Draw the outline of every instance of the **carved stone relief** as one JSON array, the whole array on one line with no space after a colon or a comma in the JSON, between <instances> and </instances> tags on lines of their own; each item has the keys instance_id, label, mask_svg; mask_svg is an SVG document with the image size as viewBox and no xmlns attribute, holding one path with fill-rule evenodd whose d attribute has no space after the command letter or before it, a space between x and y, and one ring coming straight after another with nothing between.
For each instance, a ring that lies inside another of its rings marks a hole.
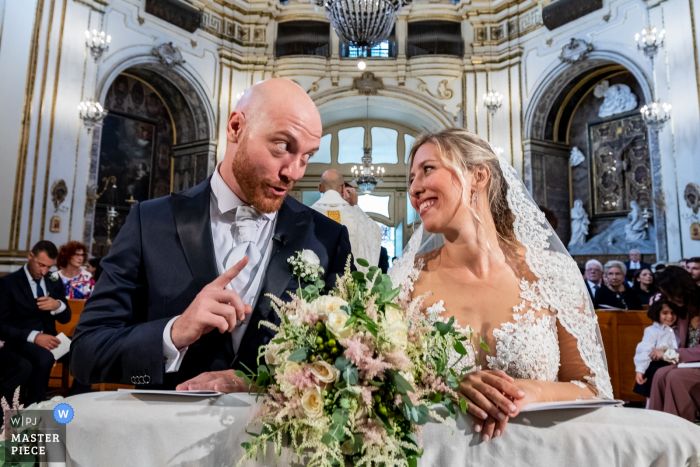
<instances>
[{"instance_id":1,"label":"carved stone relief","mask_svg":"<svg viewBox=\"0 0 700 467\"><path fill-rule=\"evenodd\" d=\"M52 202L54 206L55 212L58 212L60 207L67 197L68 191L67 185L63 179L59 179L52 184L51 191Z\"/></svg>"},{"instance_id":2,"label":"carved stone relief","mask_svg":"<svg viewBox=\"0 0 700 467\"><path fill-rule=\"evenodd\" d=\"M571 151L570 160L570 165L571 167L575 167L582 163L585 159L585 157L581 150L577 147L573 147Z\"/></svg>"},{"instance_id":3,"label":"carved stone relief","mask_svg":"<svg viewBox=\"0 0 700 467\"><path fill-rule=\"evenodd\" d=\"M434 93L430 91L427 85L424 81L419 79L420 83L422 83L417 86L420 91L428 93L432 98L443 100L448 100L452 98L454 94L454 91L448 87L449 83L448 79L442 80L438 83L436 92Z\"/></svg>"},{"instance_id":4,"label":"carved stone relief","mask_svg":"<svg viewBox=\"0 0 700 467\"><path fill-rule=\"evenodd\" d=\"M186 63L178 47L175 47L172 42L164 43L153 47L152 54L159 59L160 63L170 68Z\"/></svg>"},{"instance_id":5,"label":"carved stone relief","mask_svg":"<svg viewBox=\"0 0 700 467\"><path fill-rule=\"evenodd\" d=\"M695 215L697 215L700 208L700 186L694 183L688 183L684 191L684 198L688 207L692 210Z\"/></svg>"},{"instance_id":6,"label":"carved stone relief","mask_svg":"<svg viewBox=\"0 0 700 467\"><path fill-rule=\"evenodd\" d=\"M636 109L638 104L637 98L632 92L629 86L622 84L617 84L610 86L608 81L602 81L594 90L594 95L599 98L605 98L599 110L598 117L603 118L618 114L627 112Z\"/></svg>"},{"instance_id":7,"label":"carved stone relief","mask_svg":"<svg viewBox=\"0 0 700 467\"><path fill-rule=\"evenodd\" d=\"M569 43L562 47L562 51L559 57L565 63L573 64L586 59L587 55L595 49L592 44L581 39L571 38Z\"/></svg>"},{"instance_id":8,"label":"carved stone relief","mask_svg":"<svg viewBox=\"0 0 700 467\"><path fill-rule=\"evenodd\" d=\"M383 90L384 88L383 82L381 78L376 78L372 72L364 72L361 77L353 79L353 90L358 90L361 95L376 95L379 90Z\"/></svg>"}]
</instances>

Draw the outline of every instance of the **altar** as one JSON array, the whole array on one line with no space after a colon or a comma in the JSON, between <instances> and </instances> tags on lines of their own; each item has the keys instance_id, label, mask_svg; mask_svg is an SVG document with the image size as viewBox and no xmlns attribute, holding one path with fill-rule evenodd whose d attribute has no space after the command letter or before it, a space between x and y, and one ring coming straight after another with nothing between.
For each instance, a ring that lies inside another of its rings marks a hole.
<instances>
[{"instance_id":1,"label":"altar","mask_svg":"<svg viewBox=\"0 0 700 467\"><path fill-rule=\"evenodd\" d=\"M485 443L471 431L471 416L459 416L454 430L431 420L423 429L424 454L418 465L427 466L502 466L506 460L509 467L529 466L638 466L661 465L699 467L700 427L664 413L628 408L610 407L598 409L560 410L524 413L509 422L504 436ZM74 408L74 419L67 425L66 466L71 467L154 466L201 467L235 466L243 455L242 442L247 441L246 424L255 406L255 397L245 394L232 394L210 398L101 392L80 395L61 400ZM266 458L244 462L243 466L283 466L293 464L290 452L284 449L281 459L275 459L271 445ZM51 409L60 402L54 402L43 409ZM255 427L248 427L248 431L260 431Z\"/></svg>"}]
</instances>

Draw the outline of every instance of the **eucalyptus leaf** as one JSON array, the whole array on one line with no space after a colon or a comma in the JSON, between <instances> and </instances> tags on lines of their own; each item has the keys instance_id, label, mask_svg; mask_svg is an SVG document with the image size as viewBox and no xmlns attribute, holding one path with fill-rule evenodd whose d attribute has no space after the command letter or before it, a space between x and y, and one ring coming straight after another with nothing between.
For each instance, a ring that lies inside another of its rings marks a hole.
<instances>
[{"instance_id":1,"label":"eucalyptus leaf","mask_svg":"<svg viewBox=\"0 0 700 467\"><path fill-rule=\"evenodd\" d=\"M490 348L484 340L480 337L480 347L484 350L488 352L490 352Z\"/></svg>"},{"instance_id":2,"label":"eucalyptus leaf","mask_svg":"<svg viewBox=\"0 0 700 467\"><path fill-rule=\"evenodd\" d=\"M460 402L460 407L462 411L462 413L466 414L468 405L466 400L465 398L461 398L459 404Z\"/></svg>"},{"instance_id":3,"label":"eucalyptus leaf","mask_svg":"<svg viewBox=\"0 0 700 467\"><path fill-rule=\"evenodd\" d=\"M296 350L292 353L291 353L287 359L289 361L297 363L300 363L308 358L308 354L309 350L307 347L303 347Z\"/></svg>"},{"instance_id":4,"label":"eucalyptus leaf","mask_svg":"<svg viewBox=\"0 0 700 467\"><path fill-rule=\"evenodd\" d=\"M357 264L363 267L369 267L369 263L367 260L360 258L356 259Z\"/></svg>"},{"instance_id":5,"label":"eucalyptus leaf","mask_svg":"<svg viewBox=\"0 0 700 467\"><path fill-rule=\"evenodd\" d=\"M413 408L416 413L414 420L415 423L419 425L423 425L427 423L429 416L429 410L427 406L423 404L420 405Z\"/></svg>"},{"instance_id":6,"label":"eucalyptus leaf","mask_svg":"<svg viewBox=\"0 0 700 467\"><path fill-rule=\"evenodd\" d=\"M415 392L412 386L398 371L394 370L387 370L386 372L387 376L391 379L393 383L396 388L397 393L404 395L410 392Z\"/></svg>"},{"instance_id":7,"label":"eucalyptus leaf","mask_svg":"<svg viewBox=\"0 0 700 467\"><path fill-rule=\"evenodd\" d=\"M343 357L337 357L335 361L335 366L338 370L342 372L347 366L351 365L351 361L349 358Z\"/></svg>"},{"instance_id":8,"label":"eucalyptus leaf","mask_svg":"<svg viewBox=\"0 0 700 467\"><path fill-rule=\"evenodd\" d=\"M364 282L365 278L365 274L363 272L359 271L353 271L351 274L354 281L360 283Z\"/></svg>"}]
</instances>

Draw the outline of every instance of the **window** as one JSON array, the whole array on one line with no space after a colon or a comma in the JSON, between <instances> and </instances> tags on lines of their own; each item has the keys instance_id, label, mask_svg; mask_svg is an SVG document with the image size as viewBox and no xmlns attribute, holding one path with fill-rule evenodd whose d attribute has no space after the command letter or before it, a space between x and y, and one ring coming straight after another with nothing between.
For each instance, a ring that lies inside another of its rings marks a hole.
<instances>
[{"instance_id":1,"label":"window","mask_svg":"<svg viewBox=\"0 0 700 467\"><path fill-rule=\"evenodd\" d=\"M365 129L362 127L354 127L343 129L338 131L338 142L339 146L338 151L338 164L362 164L361 160L363 155Z\"/></svg>"},{"instance_id":2,"label":"window","mask_svg":"<svg viewBox=\"0 0 700 467\"><path fill-rule=\"evenodd\" d=\"M409 225L415 222L417 217L417 213L415 209L413 207L411 203L411 199L410 195L407 194L407 224Z\"/></svg>"},{"instance_id":3,"label":"window","mask_svg":"<svg viewBox=\"0 0 700 467\"><path fill-rule=\"evenodd\" d=\"M408 59L414 56L427 55L450 55L459 57L463 56L463 42L461 34L461 23L449 21L430 20L408 23L407 50Z\"/></svg>"},{"instance_id":4,"label":"window","mask_svg":"<svg viewBox=\"0 0 700 467\"><path fill-rule=\"evenodd\" d=\"M398 257L402 257L403 245L403 222L396 227L395 236L395 252L393 256ZM391 256L390 259L391 261Z\"/></svg>"},{"instance_id":5,"label":"window","mask_svg":"<svg viewBox=\"0 0 700 467\"><path fill-rule=\"evenodd\" d=\"M382 237L381 246L387 249L389 261L395 256L395 240L396 228L385 225L383 223L377 222L380 227L382 231Z\"/></svg>"},{"instance_id":6,"label":"window","mask_svg":"<svg viewBox=\"0 0 700 467\"><path fill-rule=\"evenodd\" d=\"M302 194L302 203L307 206L311 206L312 205L321 198L322 194L318 191L303 191Z\"/></svg>"},{"instance_id":7,"label":"window","mask_svg":"<svg viewBox=\"0 0 700 467\"><path fill-rule=\"evenodd\" d=\"M394 28L387 39L368 50L366 48L354 46L345 41L341 42L341 49L340 53L342 58L358 58L362 57L381 58L396 58L397 54L397 48Z\"/></svg>"},{"instance_id":8,"label":"window","mask_svg":"<svg viewBox=\"0 0 700 467\"><path fill-rule=\"evenodd\" d=\"M331 144L332 134L327 134L321 138L319 150L309 159L309 163L316 163L331 164Z\"/></svg>"},{"instance_id":9,"label":"window","mask_svg":"<svg viewBox=\"0 0 700 467\"><path fill-rule=\"evenodd\" d=\"M405 161L404 161L407 165L408 161L410 152L415 139L414 137L408 134L404 134L405 154Z\"/></svg>"},{"instance_id":10,"label":"window","mask_svg":"<svg viewBox=\"0 0 700 467\"><path fill-rule=\"evenodd\" d=\"M358 197L358 204L362 210L368 213L375 213L390 219L389 208L390 196L379 196L366 194Z\"/></svg>"},{"instance_id":11,"label":"window","mask_svg":"<svg viewBox=\"0 0 700 467\"><path fill-rule=\"evenodd\" d=\"M373 164L398 164L397 148L398 131L392 129L379 127L374 127L371 129L372 143L372 160Z\"/></svg>"},{"instance_id":12,"label":"window","mask_svg":"<svg viewBox=\"0 0 700 467\"><path fill-rule=\"evenodd\" d=\"M290 21L278 23L278 28L277 39L275 45L276 57L281 57L295 55L313 55L329 57L330 45L330 27L329 23L317 21Z\"/></svg>"}]
</instances>

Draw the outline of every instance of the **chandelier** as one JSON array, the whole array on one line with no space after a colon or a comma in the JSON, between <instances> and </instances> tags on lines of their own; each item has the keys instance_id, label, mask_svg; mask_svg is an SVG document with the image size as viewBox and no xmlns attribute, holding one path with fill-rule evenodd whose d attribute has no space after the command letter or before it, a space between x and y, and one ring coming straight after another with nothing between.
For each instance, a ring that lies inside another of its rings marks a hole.
<instances>
[{"instance_id":1,"label":"chandelier","mask_svg":"<svg viewBox=\"0 0 700 467\"><path fill-rule=\"evenodd\" d=\"M375 46L388 38L394 25L396 16L402 6L409 4L412 0L315 0L316 5L324 7L334 29L338 35L352 46L368 49Z\"/></svg>"},{"instance_id":2,"label":"chandelier","mask_svg":"<svg viewBox=\"0 0 700 467\"><path fill-rule=\"evenodd\" d=\"M501 107L502 103L503 96L499 93L494 91L489 91L488 93L483 95L484 103L485 106L488 110L491 115L495 115L496 111Z\"/></svg>"},{"instance_id":3,"label":"chandelier","mask_svg":"<svg viewBox=\"0 0 700 467\"><path fill-rule=\"evenodd\" d=\"M371 194L374 190L376 186L382 183L385 170L383 167L379 166L376 167L372 165L372 149L370 145L366 145L363 149L362 166L353 166L351 170L353 177L352 181L356 183L360 191L364 194ZM369 95L367 98L367 122L366 135L369 135L369 124L368 109Z\"/></svg>"},{"instance_id":4,"label":"chandelier","mask_svg":"<svg viewBox=\"0 0 700 467\"><path fill-rule=\"evenodd\" d=\"M644 53L645 57L653 61L660 48L664 46L664 42L665 30L661 30L660 34L655 27L650 26L644 29L643 28L641 35L638 32L635 36L635 40L637 43L637 49Z\"/></svg>"},{"instance_id":5,"label":"chandelier","mask_svg":"<svg viewBox=\"0 0 700 467\"><path fill-rule=\"evenodd\" d=\"M654 100L648 105L643 106L640 110L643 119L646 125L655 130L660 131L664 125L670 118L670 112L672 107L670 104L662 103L658 100Z\"/></svg>"},{"instance_id":6,"label":"chandelier","mask_svg":"<svg viewBox=\"0 0 700 467\"><path fill-rule=\"evenodd\" d=\"M101 125L103 120L108 115L108 111L104 110L100 103L95 101L91 98L86 102L81 102L78 107L80 118L87 129L89 133L95 125Z\"/></svg>"},{"instance_id":7,"label":"chandelier","mask_svg":"<svg viewBox=\"0 0 700 467\"><path fill-rule=\"evenodd\" d=\"M104 30L99 32L94 28L91 33L89 30L85 31L86 40L86 44L90 51L96 63L99 60L103 53L109 49L109 44L111 41L111 36L105 34Z\"/></svg>"}]
</instances>

